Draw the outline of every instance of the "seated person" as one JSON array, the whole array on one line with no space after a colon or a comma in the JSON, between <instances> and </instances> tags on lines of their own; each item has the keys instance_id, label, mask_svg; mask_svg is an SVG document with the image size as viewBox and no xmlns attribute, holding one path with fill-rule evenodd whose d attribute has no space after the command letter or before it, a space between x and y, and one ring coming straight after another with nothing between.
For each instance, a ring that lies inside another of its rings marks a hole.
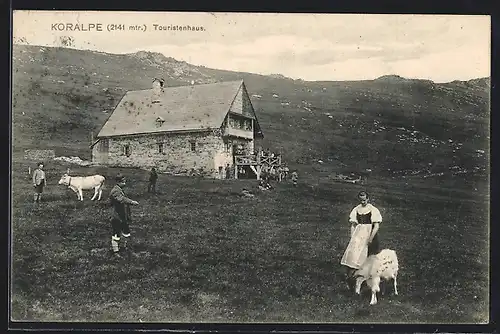
<instances>
[{"instance_id":1,"label":"seated person","mask_svg":"<svg viewBox=\"0 0 500 334\"><path fill-rule=\"evenodd\" d=\"M267 179L261 179L259 182L259 189L264 190L268 190L272 189L272 187Z\"/></svg>"}]
</instances>

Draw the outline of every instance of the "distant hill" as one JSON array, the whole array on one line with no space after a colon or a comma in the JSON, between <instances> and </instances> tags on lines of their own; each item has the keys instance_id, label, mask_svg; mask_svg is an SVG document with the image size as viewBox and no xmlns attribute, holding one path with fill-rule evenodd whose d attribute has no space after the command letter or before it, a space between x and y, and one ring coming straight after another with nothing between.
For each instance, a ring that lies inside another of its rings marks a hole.
<instances>
[{"instance_id":1,"label":"distant hill","mask_svg":"<svg viewBox=\"0 0 500 334\"><path fill-rule=\"evenodd\" d=\"M267 75L272 78L279 79L292 80L294 80L281 74L269 74L271 75Z\"/></svg>"},{"instance_id":2,"label":"distant hill","mask_svg":"<svg viewBox=\"0 0 500 334\"><path fill-rule=\"evenodd\" d=\"M375 79L375 81L384 82L404 82L409 80L405 78L398 75L385 75Z\"/></svg>"},{"instance_id":3,"label":"distant hill","mask_svg":"<svg viewBox=\"0 0 500 334\"><path fill-rule=\"evenodd\" d=\"M77 154L84 158L89 158L90 131L97 133L125 92L129 90L150 89L153 77L164 78L167 86L172 86L243 79L249 91L265 136L262 145L284 153L286 159L291 165L319 170L323 168L362 170L368 169L381 172L398 169L430 168L438 170L458 165L470 168L486 165L486 156L476 150L487 150L489 138L489 78L484 78L440 84L427 80L408 79L392 75L384 76L374 80L336 82L295 80L278 75L263 75L214 69L192 65L158 53L142 51L124 55L60 48L13 45L13 119L14 151L18 152L27 147L52 147L61 155Z\"/></svg>"}]
</instances>

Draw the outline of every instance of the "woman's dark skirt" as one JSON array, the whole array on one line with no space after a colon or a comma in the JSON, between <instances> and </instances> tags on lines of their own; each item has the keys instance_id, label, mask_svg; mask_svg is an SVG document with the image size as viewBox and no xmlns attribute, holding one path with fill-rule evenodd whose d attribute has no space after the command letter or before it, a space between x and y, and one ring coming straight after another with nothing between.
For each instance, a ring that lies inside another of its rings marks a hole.
<instances>
[{"instance_id":1,"label":"woman's dark skirt","mask_svg":"<svg viewBox=\"0 0 500 334\"><path fill-rule=\"evenodd\" d=\"M42 183L35 186L35 193L40 194L44 193L43 192L44 186L44 184Z\"/></svg>"},{"instance_id":2,"label":"woman's dark skirt","mask_svg":"<svg viewBox=\"0 0 500 334\"><path fill-rule=\"evenodd\" d=\"M368 256L378 254L380 251L380 245L379 241L378 234L376 234L373 239L371 243L368 246Z\"/></svg>"}]
</instances>

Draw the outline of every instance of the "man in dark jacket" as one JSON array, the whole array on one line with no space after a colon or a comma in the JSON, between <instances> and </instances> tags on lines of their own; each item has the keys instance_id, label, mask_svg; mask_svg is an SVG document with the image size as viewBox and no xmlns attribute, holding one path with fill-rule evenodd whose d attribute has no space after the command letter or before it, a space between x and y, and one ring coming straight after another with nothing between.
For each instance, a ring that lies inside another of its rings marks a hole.
<instances>
[{"instance_id":1,"label":"man in dark jacket","mask_svg":"<svg viewBox=\"0 0 500 334\"><path fill-rule=\"evenodd\" d=\"M126 178L119 173L116 177L116 184L112 189L110 193L110 202L113 207L113 214L111 222L112 228L112 247L114 255L118 255L120 237L123 237L122 247L126 248L128 239L130 235L129 223L131 219L130 205L138 205L139 203L125 196L125 194L122 188L126 186Z\"/></svg>"},{"instance_id":2,"label":"man in dark jacket","mask_svg":"<svg viewBox=\"0 0 500 334\"><path fill-rule=\"evenodd\" d=\"M155 167L152 167L151 171L150 172L149 177L148 192L151 192L156 193L156 182L158 178L158 176Z\"/></svg>"}]
</instances>

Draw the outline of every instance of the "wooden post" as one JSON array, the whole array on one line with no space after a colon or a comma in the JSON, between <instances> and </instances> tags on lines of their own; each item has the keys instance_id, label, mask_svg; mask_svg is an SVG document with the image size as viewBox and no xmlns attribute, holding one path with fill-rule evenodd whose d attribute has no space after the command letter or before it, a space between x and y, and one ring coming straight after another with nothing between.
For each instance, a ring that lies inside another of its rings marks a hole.
<instances>
[{"instance_id":1,"label":"wooden post","mask_svg":"<svg viewBox=\"0 0 500 334\"><path fill-rule=\"evenodd\" d=\"M28 170L29 175L31 175L31 168L29 165Z\"/></svg>"},{"instance_id":2,"label":"wooden post","mask_svg":"<svg viewBox=\"0 0 500 334\"><path fill-rule=\"evenodd\" d=\"M260 180L261 169L260 166L256 165L250 165L251 170L255 173L257 180Z\"/></svg>"},{"instance_id":3,"label":"wooden post","mask_svg":"<svg viewBox=\"0 0 500 334\"><path fill-rule=\"evenodd\" d=\"M234 168L234 178L237 179L238 179L238 166L236 162L235 161Z\"/></svg>"}]
</instances>

